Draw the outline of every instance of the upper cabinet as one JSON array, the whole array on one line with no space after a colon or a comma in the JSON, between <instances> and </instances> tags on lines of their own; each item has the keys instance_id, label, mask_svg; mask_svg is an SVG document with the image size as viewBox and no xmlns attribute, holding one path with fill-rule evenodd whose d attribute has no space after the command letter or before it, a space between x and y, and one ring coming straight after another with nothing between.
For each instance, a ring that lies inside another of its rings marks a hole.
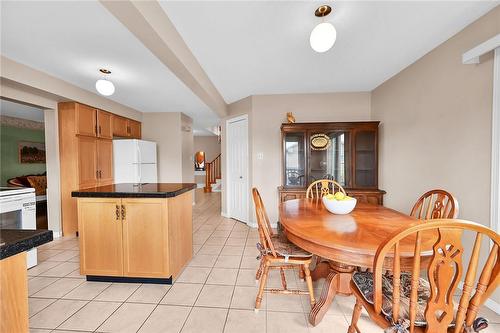
<instances>
[{"instance_id":1,"label":"upper cabinet","mask_svg":"<svg viewBox=\"0 0 500 333\"><path fill-rule=\"evenodd\" d=\"M112 139L113 137L113 116L111 113L100 110L97 110L97 136L101 138Z\"/></svg>"},{"instance_id":2,"label":"upper cabinet","mask_svg":"<svg viewBox=\"0 0 500 333\"><path fill-rule=\"evenodd\" d=\"M96 136L97 114L97 109L90 107L86 105L75 103L76 115L77 134L79 135L92 136Z\"/></svg>"},{"instance_id":3,"label":"upper cabinet","mask_svg":"<svg viewBox=\"0 0 500 333\"><path fill-rule=\"evenodd\" d=\"M118 137L141 139L141 124L140 122L129 119L119 116L114 115L113 118L113 136Z\"/></svg>"}]
</instances>

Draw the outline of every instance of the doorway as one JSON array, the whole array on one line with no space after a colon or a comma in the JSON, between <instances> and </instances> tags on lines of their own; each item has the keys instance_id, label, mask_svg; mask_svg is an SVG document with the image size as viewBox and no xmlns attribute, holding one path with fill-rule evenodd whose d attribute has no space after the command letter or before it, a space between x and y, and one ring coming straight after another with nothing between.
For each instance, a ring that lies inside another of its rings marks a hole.
<instances>
[{"instance_id":1,"label":"doorway","mask_svg":"<svg viewBox=\"0 0 500 333\"><path fill-rule=\"evenodd\" d=\"M228 217L235 219L248 224L249 222L249 194L250 190L249 185L249 158L248 153L249 149L248 138L248 116L244 115L226 120L226 148L227 190L226 188L227 211Z\"/></svg>"}]
</instances>

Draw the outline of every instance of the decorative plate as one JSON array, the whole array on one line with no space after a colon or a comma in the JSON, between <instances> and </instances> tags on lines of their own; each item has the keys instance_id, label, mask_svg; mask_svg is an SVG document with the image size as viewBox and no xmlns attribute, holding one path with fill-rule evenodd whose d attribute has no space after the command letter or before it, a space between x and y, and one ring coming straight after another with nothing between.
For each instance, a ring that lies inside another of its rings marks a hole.
<instances>
[{"instance_id":1,"label":"decorative plate","mask_svg":"<svg viewBox=\"0 0 500 333\"><path fill-rule=\"evenodd\" d=\"M313 136L312 134L310 141L310 145L313 150L327 150L331 143L330 137L325 134L314 134Z\"/></svg>"}]
</instances>

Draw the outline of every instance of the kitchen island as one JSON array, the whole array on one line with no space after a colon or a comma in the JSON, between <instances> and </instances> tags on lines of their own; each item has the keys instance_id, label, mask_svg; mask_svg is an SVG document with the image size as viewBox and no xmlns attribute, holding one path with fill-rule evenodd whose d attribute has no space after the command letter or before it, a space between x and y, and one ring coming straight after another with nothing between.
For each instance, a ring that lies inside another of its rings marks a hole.
<instances>
[{"instance_id":1,"label":"kitchen island","mask_svg":"<svg viewBox=\"0 0 500 333\"><path fill-rule=\"evenodd\" d=\"M176 278L186 264L192 257L192 214L193 194L196 184L188 183L150 183L141 185L129 184L116 184L89 188L72 192L72 196L77 198L80 254L80 273L87 276L87 280L94 281L159 283L172 283L172 278Z\"/></svg>"},{"instance_id":2,"label":"kitchen island","mask_svg":"<svg viewBox=\"0 0 500 333\"><path fill-rule=\"evenodd\" d=\"M28 289L27 266L27 258L26 251L43 244L52 241L53 237L52 231L46 230L6 229L0 229L0 332L5 333L28 333Z\"/></svg>"}]
</instances>

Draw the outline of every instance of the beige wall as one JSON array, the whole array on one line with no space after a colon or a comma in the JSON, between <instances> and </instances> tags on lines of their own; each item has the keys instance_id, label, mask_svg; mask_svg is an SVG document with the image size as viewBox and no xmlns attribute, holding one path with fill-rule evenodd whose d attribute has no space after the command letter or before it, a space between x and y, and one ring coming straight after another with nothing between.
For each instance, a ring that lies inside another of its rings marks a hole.
<instances>
[{"instance_id":1,"label":"beige wall","mask_svg":"<svg viewBox=\"0 0 500 333\"><path fill-rule=\"evenodd\" d=\"M398 74L372 91L372 119L381 121L379 168L379 187L386 190L385 205L407 213L420 194L432 188L443 188L452 192L458 199L460 206L460 218L474 221L490 227L490 201L491 131L493 64L492 54L485 55L479 65L464 65L461 61L462 54L500 32L500 5ZM500 303L500 292L493 298Z\"/></svg>"},{"instance_id":2,"label":"beige wall","mask_svg":"<svg viewBox=\"0 0 500 333\"><path fill-rule=\"evenodd\" d=\"M194 172L191 158L193 149L192 120L190 117L178 112L167 112L163 113L144 113L142 124L142 139L157 142L158 182L171 182L175 183L184 182L194 182Z\"/></svg>"}]
</instances>

